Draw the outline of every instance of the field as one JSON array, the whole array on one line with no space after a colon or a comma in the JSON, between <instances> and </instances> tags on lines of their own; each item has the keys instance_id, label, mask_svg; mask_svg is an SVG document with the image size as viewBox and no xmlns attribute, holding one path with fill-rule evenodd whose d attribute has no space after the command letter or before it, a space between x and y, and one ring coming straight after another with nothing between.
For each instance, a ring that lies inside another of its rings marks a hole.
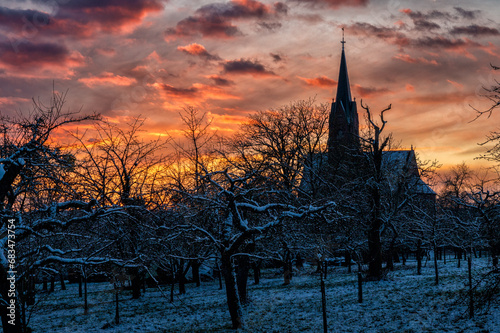
<instances>
[{"instance_id":1,"label":"field","mask_svg":"<svg viewBox=\"0 0 500 333\"><path fill-rule=\"evenodd\" d=\"M459 269L455 261L451 260L445 265L439 261L440 285L434 286L434 267L430 261L422 270L422 275L416 275L416 263L409 260L405 267L397 263L395 271L389 272L383 281L363 283L364 299L362 304L357 302L357 279L355 273L348 274L345 267L330 268L326 281L327 312L329 332L499 332L500 322L500 310L498 303L494 304L487 315L478 313L473 319L468 319L467 304L461 300L467 289L467 266L464 261ZM148 288L146 295L138 300L132 300L129 292L125 291L120 294L120 325L112 325L115 314L114 293L110 283L89 283L89 313L84 315L83 298L78 297L78 284L67 284L67 291L61 291L56 284L56 292L39 294L29 325L36 332L139 332L143 333L164 332L232 332L226 303L224 290L219 290L218 281L204 283L198 288L191 284L187 284L187 294L175 297L174 303L169 303L167 285L162 292L156 288ZM319 276L312 274L313 267L303 269L293 277L292 284L284 287L282 276L275 276L276 270L265 270L260 284L256 285L249 281L249 294L252 302L244 308L245 329L238 332L323 332L320 285ZM475 280L485 269L486 259L475 259L473 266Z\"/></svg>"}]
</instances>

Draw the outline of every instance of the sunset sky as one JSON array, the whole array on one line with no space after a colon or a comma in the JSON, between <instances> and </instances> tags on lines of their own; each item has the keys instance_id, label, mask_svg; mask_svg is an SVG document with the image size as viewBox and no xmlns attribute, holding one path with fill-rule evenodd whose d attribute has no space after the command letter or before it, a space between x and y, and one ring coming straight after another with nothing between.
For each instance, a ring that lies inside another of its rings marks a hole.
<instances>
[{"instance_id":1,"label":"sunset sky","mask_svg":"<svg viewBox=\"0 0 500 333\"><path fill-rule=\"evenodd\" d=\"M469 104L480 109L487 108L491 103L481 96L483 86L490 87L500 75L491 70L490 63L500 65L500 7L497 0L466 1L286 0L279 2L263 0L201 1L121 0L0 0L0 112L11 116L19 110L29 111L31 97L46 99L50 96L53 80L58 91L69 89L67 107L88 112L95 111L121 124L131 117L141 115L148 118L146 125L150 135L177 130L180 124L179 110L189 105L208 112L213 121L212 126L220 134L231 134L253 111L279 107L292 101L315 97L318 102L330 102L335 95L341 49L341 27L345 27L346 55L353 97L366 103L376 112L391 103L394 110L387 114L387 128L404 147L414 146L424 159L436 159L445 165L467 162L474 165L481 162L472 160L485 149L477 145L488 132L499 128L500 111L489 118L483 117L471 123L475 115Z\"/></svg>"}]
</instances>

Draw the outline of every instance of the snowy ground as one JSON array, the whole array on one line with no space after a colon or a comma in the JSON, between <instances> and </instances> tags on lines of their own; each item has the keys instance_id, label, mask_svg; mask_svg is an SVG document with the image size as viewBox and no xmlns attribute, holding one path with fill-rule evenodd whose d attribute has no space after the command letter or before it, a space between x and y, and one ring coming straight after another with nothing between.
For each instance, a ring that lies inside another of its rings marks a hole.
<instances>
[{"instance_id":1,"label":"snowy ground","mask_svg":"<svg viewBox=\"0 0 500 333\"><path fill-rule=\"evenodd\" d=\"M445 265L440 261L440 285L434 286L434 269L430 261L422 271L422 275L416 275L415 262L410 262L405 266L397 265L395 272L389 272L385 280L364 283L364 300L362 304L357 303L357 282L355 273L347 274L344 267L332 267L326 280L328 319L329 332L500 332L500 309L496 304L491 310L489 315L476 315L474 319L468 319L466 305L456 303L466 289L467 277L466 261L462 263L462 268L457 268L454 259ZM224 290L218 290L218 282L208 282L197 288L188 284L186 295L176 296L174 303L170 303L157 289L149 288L145 296L138 300L132 300L129 292L122 292L120 324L103 330L104 325L113 321L115 310L111 285L106 283L89 283L89 314L83 315L83 298L78 298L78 285L69 283L67 291L60 291L56 285L56 292L38 296L38 303L29 325L36 332L141 332L231 332ZM293 278L291 285L283 286L282 276L274 277L274 271L266 271L259 285L250 284L248 292L253 302L244 309L246 329L239 332L323 332L319 278L305 270ZM478 259L474 263L475 277L484 269L485 260Z\"/></svg>"}]
</instances>

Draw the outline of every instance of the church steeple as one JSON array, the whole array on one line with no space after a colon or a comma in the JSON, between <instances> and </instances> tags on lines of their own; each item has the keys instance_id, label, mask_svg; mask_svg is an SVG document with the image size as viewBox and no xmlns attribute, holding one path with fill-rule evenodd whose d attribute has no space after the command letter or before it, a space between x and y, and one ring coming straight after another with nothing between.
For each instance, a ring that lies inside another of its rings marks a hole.
<instances>
[{"instance_id":1,"label":"church steeple","mask_svg":"<svg viewBox=\"0 0 500 333\"><path fill-rule=\"evenodd\" d=\"M328 146L330 159L335 155L342 155L341 152L347 149L359 149L359 125L356 102L352 100L345 53L345 47L344 30L342 27L342 48L338 83L336 97L332 104L329 122L329 133Z\"/></svg>"},{"instance_id":2,"label":"church steeple","mask_svg":"<svg viewBox=\"0 0 500 333\"><path fill-rule=\"evenodd\" d=\"M346 42L345 43L344 36L344 28L341 29L343 34L341 44L342 42L342 48L341 59L336 97L336 101L340 102L345 106L352 102L350 87L348 74L346 62L344 46Z\"/></svg>"}]
</instances>

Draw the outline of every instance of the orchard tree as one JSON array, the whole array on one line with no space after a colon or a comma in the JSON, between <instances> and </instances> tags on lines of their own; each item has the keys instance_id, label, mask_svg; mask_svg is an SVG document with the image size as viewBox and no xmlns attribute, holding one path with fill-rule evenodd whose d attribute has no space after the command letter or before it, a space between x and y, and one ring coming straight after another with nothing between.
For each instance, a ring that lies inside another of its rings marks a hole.
<instances>
[{"instance_id":1,"label":"orchard tree","mask_svg":"<svg viewBox=\"0 0 500 333\"><path fill-rule=\"evenodd\" d=\"M107 122L96 123L93 131L89 131L83 135L75 134L79 150L74 153L80 158L75 169L73 184L83 198L97 199L101 206L121 207L123 211L122 215L114 219L108 218L109 231L105 234L109 241L117 242L116 255L121 258L130 260L145 254L144 242L140 240L150 237L148 229L155 227L155 217L149 211L161 206L168 200L165 193L166 170L168 166L164 150L168 142L161 136L151 140L144 139L145 134L142 129L146 119L132 118L128 124L120 126ZM140 294L141 283L144 278L145 272L137 267L133 267L128 270L132 280L133 298L138 298Z\"/></svg>"},{"instance_id":2,"label":"orchard tree","mask_svg":"<svg viewBox=\"0 0 500 333\"><path fill-rule=\"evenodd\" d=\"M230 159L236 168L243 170L259 170L266 173L269 179L289 193L296 193L300 192L301 181L307 176L313 186L313 195L317 195L318 175L312 173L314 169L312 165L317 164L322 152L326 149L328 109L326 104L316 104L313 98L294 102L276 109L260 111L250 116L249 121L244 124L238 134L229 144L229 152L238 158ZM305 175L308 171L311 174Z\"/></svg>"},{"instance_id":3,"label":"orchard tree","mask_svg":"<svg viewBox=\"0 0 500 333\"><path fill-rule=\"evenodd\" d=\"M50 217L58 211L71 209L83 211L82 215L93 214L92 209L94 202L84 202L72 200L65 202L54 203L48 217L29 224L23 220L23 213L41 208L36 206L36 197L45 196L50 198L71 199L70 193L60 194L54 194L60 188L66 188L64 180L59 177L74 166L74 157L64 151L51 141L51 134L67 125L89 121L98 120L98 115L79 116L75 113L62 111L66 95L54 92L47 106L39 100L33 100L33 109L28 115L15 118L1 116L3 135L0 163L0 215L2 219L2 230L0 256L0 292L2 299L0 306L0 315L4 332L20 332L26 326L21 321L19 309L20 302L18 296L9 292L9 279L12 275L8 259L8 250L15 250L8 246L13 243L8 230L16 230L15 237L15 243L22 246L22 241L30 235L43 237L44 231L51 231L55 227L64 227L83 221L80 219L57 220ZM9 300L14 300L17 308L15 320L15 325L9 324ZM50 247L46 247L49 253L59 251ZM13 217L17 219L15 225L9 222ZM22 260L18 252L18 263ZM35 190L40 191L34 195Z\"/></svg>"},{"instance_id":4,"label":"orchard tree","mask_svg":"<svg viewBox=\"0 0 500 333\"><path fill-rule=\"evenodd\" d=\"M382 244L380 236L383 225L384 225L383 214L382 192L384 185L384 176L382 166L384 150L388 147L390 136L381 136L384 130L387 122L384 118L384 113L391 109L391 105L380 112L380 124L378 124L371 114L369 107L362 104L361 105L366 112L369 125L372 130L372 136L362 139L366 144L368 155L368 165L370 178L367 181L369 192L368 196L370 203L370 214L367 233L368 239L368 256L369 266L368 277L379 280L382 276Z\"/></svg>"},{"instance_id":5,"label":"orchard tree","mask_svg":"<svg viewBox=\"0 0 500 333\"><path fill-rule=\"evenodd\" d=\"M233 329L242 328L244 324L243 314L235 274L235 267L234 262L237 257L249 255L243 248L256 235L260 235L280 224L287 219L301 219L308 215L320 212L332 203L325 202L317 205L295 206L288 203L280 202L278 193L274 190L259 186L261 182L258 175L242 175L226 170L206 172L201 179L205 184L206 191L202 194L192 193L184 193L184 205L185 215L188 221L193 213L198 209L203 209L206 215L211 210L217 218L215 223L205 224L188 223L179 227L209 239L220 254L223 276L225 281L227 302L231 318Z\"/></svg>"}]
</instances>

